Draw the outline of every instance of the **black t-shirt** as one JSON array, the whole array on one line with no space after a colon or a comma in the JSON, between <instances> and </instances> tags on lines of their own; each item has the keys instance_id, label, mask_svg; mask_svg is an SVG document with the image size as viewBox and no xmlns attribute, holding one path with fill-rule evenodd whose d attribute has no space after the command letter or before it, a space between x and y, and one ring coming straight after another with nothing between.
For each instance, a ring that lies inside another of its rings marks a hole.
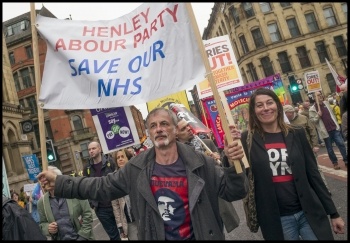
<instances>
[{"instance_id":1,"label":"black t-shirt","mask_svg":"<svg viewBox=\"0 0 350 243\"><path fill-rule=\"evenodd\" d=\"M281 216L291 215L300 211L301 211L301 207L297 193L291 169L287 163L287 159L288 155L286 146L282 132L277 133L265 133L265 147L268 153L269 159L269 165L272 172L272 179L274 183L275 190Z\"/></svg>"}]
</instances>

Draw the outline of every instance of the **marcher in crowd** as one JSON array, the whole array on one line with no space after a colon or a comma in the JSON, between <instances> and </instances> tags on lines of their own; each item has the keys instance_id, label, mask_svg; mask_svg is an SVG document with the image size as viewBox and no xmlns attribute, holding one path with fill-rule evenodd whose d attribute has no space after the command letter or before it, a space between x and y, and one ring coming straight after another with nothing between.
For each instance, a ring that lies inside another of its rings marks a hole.
<instances>
[{"instance_id":1,"label":"marcher in crowd","mask_svg":"<svg viewBox=\"0 0 350 243\"><path fill-rule=\"evenodd\" d=\"M114 172L116 167L115 163L112 157L107 154L103 154L101 146L99 142L95 141L89 143L88 148L89 155L90 157L87 163L84 167L83 172L83 176L88 177L100 177L105 176L110 173ZM89 202L92 209L95 210L96 215L101 223L106 232L111 240L121 240L118 228L117 229L116 220L113 211L111 200L106 198L102 198L99 200L92 200L89 197Z\"/></svg>"},{"instance_id":2,"label":"marcher in crowd","mask_svg":"<svg viewBox=\"0 0 350 243\"><path fill-rule=\"evenodd\" d=\"M29 203L27 203L26 208L31 214L35 222L38 224L40 223L40 218L39 213L37 207L38 202L42 195L43 195L40 183L38 182L36 182L36 184L31 196L30 198L29 196ZM31 210L30 208L31 206Z\"/></svg>"},{"instance_id":3,"label":"marcher in crowd","mask_svg":"<svg viewBox=\"0 0 350 243\"><path fill-rule=\"evenodd\" d=\"M310 120L315 124L320 136L324 141L327 149L328 155L332 163L335 170L341 169L338 163L338 159L333 150L332 142L335 142L336 146L338 147L343 159L345 166L347 166L347 153L343 138L340 129L339 125L327 101L324 101L323 95L319 92L315 92L315 99L319 99L319 103L320 111L316 103L310 108L309 112Z\"/></svg>"},{"instance_id":4,"label":"marcher in crowd","mask_svg":"<svg viewBox=\"0 0 350 243\"><path fill-rule=\"evenodd\" d=\"M113 211L117 222L117 226L120 232L121 238L127 238L130 240L138 240L137 231L137 226L131 205L129 195L119 198L112 201ZM115 154L115 160L117 164L116 170L122 169L125 165L133 156L127 148L123 150L118 150Z\"/></svg>"},{"instance_id":5,"label":"marcher in crowd","mask_svg":"<svg viewBox=\"0 0 350 243\"><path fill-rule=\"evenodd\" d=\"M348 137L348 131L347 120L348 122L347 115L348 110L347 95L347 91L344 91L343 94L342 98L341 96L340 106L342 117L342 122L341 127L342 125L342 130L343 136L345 141L347 141Z\"/></svg>"},{"instance_id":6,"label":"marcher in crowd","mask_svg":"<svg viewBox=\"0 0 350 243\"><path fill-rule=\"evenodd\" d=\"M88 200L68 199L61 197L57 197L54 193L53 187L51 188L38 200L38 209L40 220L40 227L43 234L47 236L51 236L52 240L94 240L93 229L93 221L92 212ZM56 166L48 166L48 170L55 175L62 175L62 172Z\"/></svg>"},{"instance_id":7,"label":"marcher in crowd","mask_svg":"<svg viewBox=\"0 0 350 243\"><path fill-rule=\"evenodd\" d=\"M182 143L184 143L193 147L196 151L204 153L212 157L216 160L220 160L220 155L218 149L215 145L213 141L210 139L200 139L199 137L195 137L195 136L189 124L185 119L182 119L178 121L177 128L177 140ZM203 145L200 140L202 140L205 144L211 151L207 151Z\"/></svg>"},{"instance_id":8,"label":"marcher in crowd","mask_svg":"<svg viewBox=\"0 0 350 243\"><path fill-rule=\"evenodd\" d=\"M138 240L224 240L223 226L219 212L218 202L217 198L220 197L228 201L240 200L246 196L248 186L243 163L242 165L243 173L237 174L234 166L224 168L215 165L214 159L201 153L197 153L189 146L176 141L176 129L177 119L173 112L164 108L156 108L148 114L145 122L150 139L155 146L134 157L122 168L116 172L97 178L84 178L65 176L57 176L49 171L43 171L38 176L39 180L44 184L54 189L56 194L62 197L78 198L88 198L96 200L112 200L129 194L133 211L138 227ZM243 158L243 151L236 141L225 142L225 152L228 159L239 160ZM238 131L230 127L233 135Z\"/></svg>"},{"instance_id":9,"label":"marcher in crowd","mask_svg":"<svg viewBox=\"0 0 350 243\"><path fill-rule=\"evenodd\" d=\"M301 114L296 113L291 105L285 105L284 104L283 109L291 125L303 127L305 130L308 141L311 146L315 156L317 162L317 153L319 150L318 142L317 133L316 129L313 123L305 116ZM331 193L322 170L318 164L318 169L323 180L329 192Z\"/></svg>"},{"instance_id":10,"label":"marcher in crowd","mask_svg":"<svg viewBox=\"0 0 350 243\"><path fill-rule=\"evenodd\" d=\"M341 114L340 105L339 107L337 99L333 98L329 98L331 99L328 99L329 104L333 113L340 128L341 135L342 135L341 126L342 121L341 120ZM339 97L338 95L337 97Z\"/></svg>"},{"instance_id":11,"label":"marcher in crowd","mask_svg":"<svg viewBox=\"0 0 350 243\"><path fill-rule=\"evenodd\" d=\"M11 199L12 199L18 203L18 205L22 207L23 208L25 208L25 204L24 201L20 200L19 199L19 194L17 192L13 191L11 194Z\"/></svg>"},{"instance_id":12,"label":"marcher in crowd","mask_svg":"<svg viewBox=\"0 0 350 243\"><path fill-rule=\"evenodd\" d=\"M3 195L2 200L2 240L5 241L15 240L18 241L31 241L46 240L46 237L42 234L38 224L36 224L29 212L22 207L15 201ZM3 186L4 189L4 183Z\"/></svg>"},{"instance_id":13,"label":"marcher in crowd","mask_svg":"<svg viewBox=\"0 0 350 243\"><path fill-rule=\"evenodd\" d=\"M177 140L190 146L195 150L195 144L198 143L197 151L203 153L207 155L206 150L202 144L196 139L192 130L189 124L189 122L184 119L178 120L177 129ZM219 197L219 207L220 215L222 219L227 232L229 233L234 229L239 226L239 217L232 203L233 202L228 202L224 200ZM217 162L220 157L219 152L213 141L210 139L201 139L209 149L210 148L212 156L215 160ZM221 160L220 163L217 163L218 166L221 166Z\"/></svg>"},{"instance_id":14,"label":"marcher in crowd","mask_svg":"<svg viewBox=\"0 0 350 243\"><path fill-rule=\"evenodd\" d=\"M340 216L322 179L318 170L316 160L303 128L297 128L285 123L283 119L283 108L277 95L271 89L259 88L251 96L249 102L249 130L242 133L242 144L251 166L255 188L255 198L258 222L265 240L318 240L334 240L330 223L335 233L344 233L344 222ZM330 221L326 216L330 214Z\"/></svg>"}]
</instances>

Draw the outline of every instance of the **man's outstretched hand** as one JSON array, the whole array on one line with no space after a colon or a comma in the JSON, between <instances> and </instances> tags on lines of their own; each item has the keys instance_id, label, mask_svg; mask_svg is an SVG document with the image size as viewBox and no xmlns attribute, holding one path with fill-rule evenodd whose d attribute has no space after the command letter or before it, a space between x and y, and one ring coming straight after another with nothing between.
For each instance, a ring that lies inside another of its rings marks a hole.
<instances>
[{"instance_id":1,"label":"man's outstretched hand","mask_svg":"<svg viewBox=\"0 0 350 243\"><path fill-rule=\"evenodd\" d=\"M38 174L37 178L41 184L44 189L44 190L49 191L54 189L55 185L56 178L57 176L54 172L47 170Z\"/></svg>"}]
</instances>

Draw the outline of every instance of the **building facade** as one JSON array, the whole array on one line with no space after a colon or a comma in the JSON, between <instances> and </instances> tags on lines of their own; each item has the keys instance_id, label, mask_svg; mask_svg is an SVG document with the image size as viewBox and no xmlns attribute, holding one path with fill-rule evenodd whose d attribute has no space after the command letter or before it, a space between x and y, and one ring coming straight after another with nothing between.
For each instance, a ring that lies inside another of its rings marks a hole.
<instances>
[{"instance_id":1,"label":"building facade","mask_svg":"<svg viewBox=\"0 0 350 243\"><path fill-rule=\"evenodd\" d=\"M318 71L321 78L322 91L327 95L336 92L336 83L325 61L326 57L341 76L347 76L347 2L316 2L312 3L290 2L219 2L214 4L208 24L203 33L202 39L206 40L219 36L226 35L230 37L231 43L245 84L259 80L268 76L280 73L284 87L287 92L287 98L294 103L304 101L307 97L307 90L301 90L296 93L289 92L289 76L304 81L304 74L311 71ZM196 93L196 89L192 89L192 93L194 101L199 103Z\"/></svg>"},{"instance_id":2,"label":"building facade","mask_svg":"<svg viewBox=\"0 0 350 243\"><path fill-rule=\"evenodd\" d=\"M34 67L31 22L30 11L7 21L3 22L3 156L5 163L10 188L17 191L25 184L30 183L29 178L22 159L22 155L35 154L39 160L40 165L42 160L41 156L40 135L38 119L38 114L37 97ZM90 110L43 110L45 127L44 131L46 139L52 139L58 160L48 163L59 167L64 174L81 171L89 156L88 151L88 144L93 140L98 140L97 134ZM146 133L143 118L141 113L135 106L131 106L131 111L137 127L137 131L140 139L145 139ZM42 77L46 54L46 43L38 34L38 47L40 67L40 77ZM21 126L21 122L29 120L33 122L33 131L28 133L24 134ZM36 10L36 13L48 17L56 18L48 9L44 7L40 10Z\"/></svg>"}]
</instances>

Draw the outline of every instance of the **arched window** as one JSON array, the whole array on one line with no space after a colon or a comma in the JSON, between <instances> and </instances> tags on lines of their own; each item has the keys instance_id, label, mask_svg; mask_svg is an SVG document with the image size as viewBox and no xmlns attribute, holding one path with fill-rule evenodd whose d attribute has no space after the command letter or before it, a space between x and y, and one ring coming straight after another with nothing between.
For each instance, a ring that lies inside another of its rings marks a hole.
<instances>
[{"instance_id":1,"label":"arched window","mask_svg":"<svg viewBox=\"0 0 350 243\"><path fill-rule=\"evenodd\" d=\"M73 128L74 126L73 130L75 130L77 134L79 134L84 133L82 120L81 120L80 116L76 115L74 115L73 117L72 115Z\"/></svg>"}]
</instances>

